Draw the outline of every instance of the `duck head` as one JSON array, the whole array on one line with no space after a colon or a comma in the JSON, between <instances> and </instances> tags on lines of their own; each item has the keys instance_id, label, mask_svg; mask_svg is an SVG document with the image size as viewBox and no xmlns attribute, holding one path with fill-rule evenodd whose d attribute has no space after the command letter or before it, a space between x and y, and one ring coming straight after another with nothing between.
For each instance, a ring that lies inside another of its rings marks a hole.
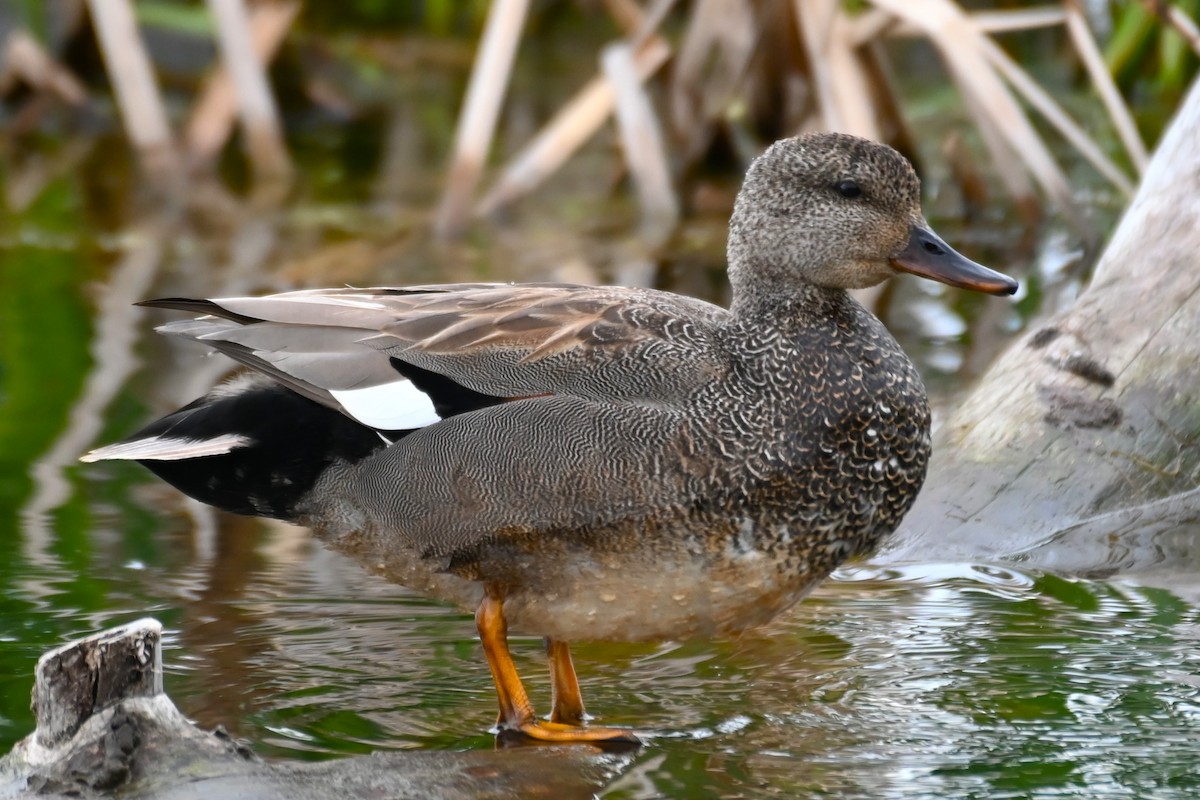
<instances>
[{"instance_id":1,"label":"duck head","mask_svg":"<svg viewBox=\"0 0 1200 800\"><path fill-rule=\"evenodd\" d=\"M779 140L752 163L738 197L730 223L729 253L730 279L736 292L777 291L788 286L811 284L837 290L871 287L902 271L956 286L993 294L1013 294L1019 286L1015 280L965 258L944 242L925 221L920 206L920 182L908 161L891 147L845 134L820 133Z\"/></svg>"}]
</instances>

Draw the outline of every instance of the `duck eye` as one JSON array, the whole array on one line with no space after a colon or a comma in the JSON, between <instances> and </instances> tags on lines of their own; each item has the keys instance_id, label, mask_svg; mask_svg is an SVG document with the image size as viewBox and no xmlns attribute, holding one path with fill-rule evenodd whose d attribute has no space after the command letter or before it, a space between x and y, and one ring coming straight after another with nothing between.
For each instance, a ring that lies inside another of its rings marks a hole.
<instances>
[{"instance_id":1,"label":"duck eye","mask_svg":"<svg viewBox=\"0 0 1200 800\"><path fill-rule=\"evenodd\" d=\"M859 198L862 194L862 190L856 181L847 179L836 184L835 189L844 197L850 199Z\"/></svg>"}]
</instances>

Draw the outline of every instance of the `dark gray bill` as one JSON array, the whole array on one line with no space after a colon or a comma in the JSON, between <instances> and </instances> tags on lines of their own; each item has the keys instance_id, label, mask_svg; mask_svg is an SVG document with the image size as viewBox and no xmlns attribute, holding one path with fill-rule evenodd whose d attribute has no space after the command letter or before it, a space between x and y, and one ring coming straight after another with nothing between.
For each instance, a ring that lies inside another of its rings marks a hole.
<instances>
[{"instance_id":1,"label":"dark gray bill","mask_svg":"<svg viewBox=\"0 0 1200 800\"><path fill-rule=\"evenodd\" d=\"M1018 282L1003 274L990 269L968 259L957 252L947 244L933 231L921 226L913 225L910 232L910 239L904 250L891 258L891 264L896 269L957 287L969 289L996 295L1011 295L1017 291Z\"/></svg>"}]
</instances>

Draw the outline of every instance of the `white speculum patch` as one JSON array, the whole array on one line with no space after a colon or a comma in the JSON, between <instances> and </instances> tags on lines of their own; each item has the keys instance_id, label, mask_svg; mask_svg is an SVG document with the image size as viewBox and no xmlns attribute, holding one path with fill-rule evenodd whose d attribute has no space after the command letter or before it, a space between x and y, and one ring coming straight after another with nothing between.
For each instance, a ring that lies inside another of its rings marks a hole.
<instances>
[{"instance_id":1,"label":"white speculum patch","mask_svg":"<svg viewBox=\"0 0 1200 800\"><path fill-rule=\"evenodd\" d=\"M345 390L330 390L333 396L351 417L369 427L386 430L410 430L434 424L440 420L429 397L418 389L407 379L365 388Z\"/></svg>"}]
</instances>

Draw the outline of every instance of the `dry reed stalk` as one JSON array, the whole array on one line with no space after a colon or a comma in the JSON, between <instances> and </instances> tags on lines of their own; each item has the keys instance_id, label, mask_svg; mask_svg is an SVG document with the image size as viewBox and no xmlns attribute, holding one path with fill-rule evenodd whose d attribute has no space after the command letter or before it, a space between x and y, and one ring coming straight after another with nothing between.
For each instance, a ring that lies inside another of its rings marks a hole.
<instances>
[{"instance_id":1,"label":"dry reed stalk","mask_svg":"<svg viewBox=\"0 0 1200 800\"><path fill-rule=\"evenodd\" d=\"M633 29L624 40L605 47L601 55L601 70L613 87L615 119L624 157L632 176L641 209L640 233L643 245L655 250L666 243L679 221L681 213L677 196L673 185L671 169L658 116L646 91L635 60L636 50L655 34L677 0L655 0L641 16L623 12Z\"/></svg>"},{"instance_id":2,"label":"dry reed stalk","mask_svg":"<svg viewBox=\"0 0 1200 800\"><path fill-rule=\"evenodd\" d=\"M979 11L971 12L969 16L981 31L990 34L1008 32L1015 32L1060 25L1064 22L1065 10L1055 5L1031 8Z\"/></svg>"},{"instance_id":3,"label":"dry reed stalk","mask_svg":"<svg viewBox=\"0 0 1200 800\"><path fill-rule=\"evenodd\" d=\"M626 37L633 37L638 31L645 17L644 13L640 5L634 0L604 0L604 4L610 15Z\"/></svg>"},{"instance_id":4,"label":"dry reed stalk","mask_svg":"<svg viewBox=\"0 0 1200 800\"><path fill-rule=\"evenodd\" d=\"M1063 25L1066 19L1066 10L1055 5L1035 8L965 12L979 30L986 34L1013 32ZM909 36L920 35L923 30L920 26L907 21L901 21L891 29L891 33L900 36Z\"/></svg>"},{"instance_id":5,"label":"dry reed stalk","mask_svg":"<svg viewBox=\"0 0 1200 800\"><path fill-rule=\"evenodd\" d=\"M1012 186L1013 165L1022 165L1063 212L1078 232L1088 236L1089 228L1076 203L1066 177L1012 95L985 56L990 41L965 12L949 0L871 0L875 5L888 11L921 30L938 50L976 117L985 141L992 150L999 175ZM1007 154L996 146L999 139L1007 141Z\"/></svg>"},{"instance_id":6,"label":"dry reed stalk","mask_svg":"<svg viewBox=\"0 0 1200 800\"><path fill-rule=\"evenodd\" d=\"M668 102L673 131L676 139L684 139L684 149L691 151L694 133L707 123L702 105L703 75L704 67L716 46L718 22L724 18L727 0L698 0L675 57L670 79Z\"/></svg>"},{"instance_id":7,"label":"dry reed stalk","mask_svg":"<svg viewBox=\"0 0 1200 800\"><path fill-rule=\"evenodd\" d=\"M842 131L876 140L881 139L881 131L867 63L859 50L860 36L857 21L844 11L839 0L794 0L794 14L804 43L824 128Z\"/></svg>"},{"instance_id":8,"label":"dry reed stalk","mask_svg":"<svg viewBox=\"0 0 1200 800\"><path fill-rule=\"evenodd\" d=\"M830 27L826 48L826 52L834 80L835 99L841 111L845 131L875 140L881 140L881 135L877 115L878 106L873 101L872 86L860 53L852 38L853 27L847 14L839 13L834 18Z\"/></svg>"},{"instance_id":9,"label":"dry reed stalk","mask_svg":"<svg viewBox=\"0 0 1200 800\"><path fill-rule=\"evenodd\" d=\"M899 149L915 156L918 151L915 140L902 112L902 101L882 41L876 40L859 46L858 50L863 68L866 74L866 83L872 93L877 123L880 128L880 140L892 143Z\"/></svg>"},{"instance_id":10,"label":"dry reed stalk","mask_svg":"<svg viewBox=\"0 0 1200 800\"><path fill-rule=\"evenodd\" d=\"M1134 164L1140 168L1146 157L1132 118L1101 62L1098 49L1079 12L1077 0L1065 0L1065 5L969 13L950 0L870 0L870 9L852 15L839 0L794 0L786 5L760 7L743 0L698 0L683 36L667 99L683 161L697 157L718 123L726 125L735 148L753 135L737 115L729 116L730 101L753 65L756 74L766 69L785 86L760 93L776 107L796 99L788 127L807 126L845 130L876 139L898 140L907 134L879 40L884 34L923 35L938 49L995 164L997 174L1025 213L1036 204L1032 178L1084 236L1089 234L1066 177L1016 98L1017 94L1039 111L1097 170L1122 191L1132 191L1132 181L1107 157L1093 139L987 35L1064 24ZM669 176L657 121L640 81L659 68L671 50L657 38L640 47L640 39L651 36L673 0L658 0L646 13L632 0L605 0L605 5L633 43L607 49L603 65L610 82L598 77L575 96L506 167L475 209L485 215L529 191L558 168L601 125L616 103L623 145L646 215L677 209L677 200L668 192ZM785 19L806 52L807 68L798 67L792 55L759 57ZM811 114L814 101L820 120Z\"/></svg>"},{"instance_id":11,"label":"dry reed stalk","mask_svg":"<svg viewBox=\"0 0 1200 800\"><path fill-rule=\"evenodd\" d=\"M223 65L219 64L208 77L186 125L183 138L185 151L193 168L210 166L231 135L237 114L237 100L234 84L229 72ZM261 64L269 64L300 10L299 3L288 0L254 5L250 10L249 19L250 36L256 57Z\"/></svg>"},{"instance_id":12,"label":"dry reed stalk","mask_svg":"<svg viewBox=\"0 0 1200 800\"><path fill-rule=\"evenodd\" d=\"M1043 115L1104 177L1125 194L1132 194L1132 183L1095 143L1036 82L983 32L1006 32L1061 25L1065 25L1076 49L1097 90L1132 161L1139 172L1148 157L1131 116L1103 62L1099 49L1087 26L1077 0L1066 0L1065 6L990 12L975 12L968 15L978 28L985 55L1009 84ZM911 35L923 32L916 24L906 21L891 30L898 35Z\"/></svg>"},{"instance_id":13,"label":"dry reed stalk","mask_svg":"<svg viewBox=\"0 0 1200 800\"><path fill-rule=\"evenodd\" d=\"M601 75L591 81L565 104L527 145L508 162L497 180L476 206L476 214L486 215L528 193L562 165L603 123L613 111L615 100L613 86ZM633 54L639 77L643 81L661 67L671 55L670 47L660 37L650 39Z\"/></svg>"},{"instance_id":14,"label":"dry reed stalk","mask_svg":"<svg viewBox=\"0 0 1200 800\"><path fill-rule=\"evenodd\" d=\"M877 42L886 35L895 33L899 30L906 27L904 23L893 15L880 8L869 8L850 18L851 34L852 43L856 46L862 46L872 42ZM915 34L916 30L909 30L909 35Z\"/></svg>"},{"instance_id":15,"label":"dry reed stalk","mask_svg":"<svg viewBox=\"0 0 1200 800\"><path fill-rule=\"evenodd\" d=\"M245 137L247 154L258 176L270 179L286 178L292 174L292 165L283 139L278 113L262 62L256 53L251 37L249 20L242 0L208 0L208 5L216 23L218 47L225 67L232 79L238 104L239 114Z\"/></svg>"},{"instance_id":16,"label":"dry reed stalk","mask_svg":"<svg viewBox=\"0 0 1200 800\"><path fill-rule=\"evenodd\" d=\"M649 8L642 16L633 33L627 36L628 42L633 48L637 49L649 39L657 34L659 28L675 4L677 0L654 0Z\"/></svg>"},{"instance_id":17,"label":"dry reed stalk","mask_svg":"<svg viewBox=\"0 0 1200 800\"><path fill-rule=\"evenodd\" d=\"M645 91L634 59L632 46L623 41L605 47L601 60L603 71L614 91L617 126L624 156L632 174L642 212L642 235L650 247L658 247L666 242L680 217L680 209L671 179L671 174L662 135L654 109Z\"/></svg>"},{"instance_id":18,"label":"dry reed stalk","mask_svg":"<svg viewBox=\"0 0 1200 800\"><path fill-rule=\"evenodd\" d=\"M714 127L734 99L753 55L758 38L754 15L747 0L701 0L689 18L688 27L673 63L667 99L674 142L678 143L681 161L686 164L697 158L710 141Z\"/></svg>"},{"instance_id":19,"label":"dry reed stalk","mask_svg":"<svg viewBox=\"0 0 1200 800\"><path fill-rule=\"evenodd\" d=\"M1133 183L1103 152L1090 136L1069 117L1063 109L1010 57L990 39L985 38L985 55L1010 85L1017 91L1055 127L1069 143L1073 145L1102 175L1127 196L1132 196L1134 189Z\"/></svg>"},{"instance_id":20,"label":"dry reed stalk","mask_svg":"<svg viewBox=\"0 0 1200 800\"><path fill-rule=\"evenodd\" d=\"M479 53L474 63L466 98L460 119L445 191L435 219L434 229L436 237L444 239L460 235L465 228L470 214L471 199L479 182L491 143L501 103L508 86L512 66L529 5L528 0L496 0L490 8Z\"/></svg>"},{"instance_id":21,"label":"dry reed stalk","mask_svg":"<svg viewBox=\"0 0 1200 800\"><path fill-rule=\"evenodd\" d=\"M1066 9L1065 22L1069 34L1085 68L1089 75L1138 174L1143 172L1148 162L1148 154L1129 109L1122 98L1089 27L1079 0L1065 0Z\"/></svg>"},{"instance_id":22,"label":"dry reed stalk","mask_svg":"<svg viewBox=\"0 0 1200 800\"><path fill-rule=\"evenodd\" d=\"M846 124L838 99L832 68L827 57L826 48L836 16L842 13L839 0L793 0L794 17L806 52L809 73L824 127L829 130L840 131L846 130Z\"/></svg>"},{"instance_id":23,"label":"dry reed stalk","mask_svg":"<svg viewBox=\"0 0 1200 800\"><path fill-rule=\"evenodd\" d=\"M72 72L51 58L32 36L22 30L16 30L9 34L2 50L3 57L0 61L0 95L6 94L12 81L18 77L34 88L52 93L70 105L77 106L83 104L87 98L86 90Z\"/></svg>"},{"instance_id":24,"label":"dry reed stalk","mask_svg":"<svg viewBox=\"0 0 1200 800\"><path fill-rule=\"evenodd\" d=\"M980 138L989 154L995 167L995 172L1010 195L1019 206L1029 208L1039 206L1031 176L1027 170L1009 166L1021 164L1021 157L1008 138L999 131L986 109L981 107L982 101L974 93L964 92L963 99L966 110L975 122Z\"/></svg>"},{"instance_id":25,"label":"dry reed stalk","mask_svg":"<svg viewBox=\"0 0 1200 800\"><path fill-rule=\"evenodd\" d=\"M166 113L129 0L88 0L89 12L127 135L141 155L150 172L157 174L175 170L177 163Z\"/></svg>"},{"instance_id":26,"label":"dry reed stalk","mask_svg":"<svg viewBox=\"0 0 1200 800\"><path fill-rule=\"evenodd\" d=\"M1141 0L1142 4L1153 14L1165 23L1171 26L1183 38L1196 54L1200 56L1200 32L1194 20L1190 18L1176 6L1170 5L1164 0Z\"/></svg>"}]
</instances>

